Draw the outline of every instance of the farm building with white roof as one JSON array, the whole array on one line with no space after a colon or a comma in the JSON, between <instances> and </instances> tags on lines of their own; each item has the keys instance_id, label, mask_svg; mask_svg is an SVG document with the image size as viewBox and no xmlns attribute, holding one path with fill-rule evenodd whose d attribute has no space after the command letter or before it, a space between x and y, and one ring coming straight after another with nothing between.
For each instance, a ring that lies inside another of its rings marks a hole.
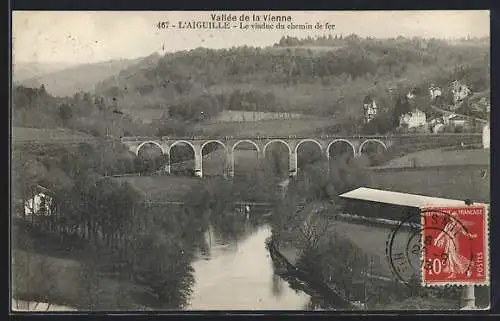
<instances>
[{"instance_id":1,"label":"farm building with white roof","mask_svg":"<svg viewBox=\"0 0 500 321\"><path fill-rule=\"evenodd\" d=\"M345 210L350 214L366 217L387 219L400 221L413 215L417 220L419 217L420 208L438 206L438 207L455 206L466 206L465 200L450 199L398 192L369 188L361 187L340 195L345 202ZM483 203L474 203L474 205L487 205Z\"/></svg>"}]
</instances>

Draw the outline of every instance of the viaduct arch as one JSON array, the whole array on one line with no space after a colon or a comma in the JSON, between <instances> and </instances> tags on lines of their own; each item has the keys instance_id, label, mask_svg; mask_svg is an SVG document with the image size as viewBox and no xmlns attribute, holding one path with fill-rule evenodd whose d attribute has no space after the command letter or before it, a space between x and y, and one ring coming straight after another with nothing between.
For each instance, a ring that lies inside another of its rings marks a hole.
<instances>
[{"instance_id":1,"label":"viaduct arch","mask_svg":"<svg viewBox=\"0 0 500 321\"><path fill-rule=\"evenodd\" d=\"M380 144L387 152L388 148L387 146L382 140L376 139L368 139L364 141L360 144L358 154L362 154L363 148L367 143L374 142Z\"/></svg>"},{"instance_id":2,"label":"viaduct arch","mask_svg":"<svg viewBox=\"0 0 500 321\"><path fill-rule=\"evenodd\" d=\"M251 140L247 139L241 139L243 140L238 140L238 141L234 143L231 149L232 152L234 153L235 148L241 143L245 143L244 142L252 144L256 149L259 154L261 153L260 146L259 148L258 144Z\"/></svg>"},{"instance_id":3,"label":"viaduct arch","mask_svg":"<svg viewBox=\"0 0 500 321\"><path fill-rule=\"evenodd\" d=\"M141 148L145 146L146 145L154 145L160 148L162 154L165 154L169 152L167 151L165 151L163 146L159 143L155 141L145 141L138 146L136 151L135 152L135 153L138 157Z\"/></svg>"},{"instance_id":4,"label":"viaduct arch","mask_svg":"<svg viewBox=\"0 0 500 321\"><path fill-rule=\"evenodd\" d=\"M275 143L280 143L286 146L288 150L289 154L289 156L292 152L292 150L289 144L285 141L281 139L272 139L266 143L265 144L263 148L262 156L265 157L265 154L267 149L270 144Z\"/></svg>"},{"instance_id":5,"label":"viaduct arch","mask_svg":"<svg viewBox=\"0 0 500 321\"><path fill-rule=\"evenodd\" d=\"M352 148L354 157L358 156L358 153L356 148L353 143L346 139L335 139L328 144L326 150L326 156L329 161L330 157L330 149L333 144L340 143L345 143L349 145Z\"/></svg>"},{"instance_id":6,"label":"viaduct arch","mask_svg":"<svg viewBox=\"0 0 500 321\"><path fill-rule=\"evenodd\" d=\"M296 145L294 152L296 154L298 153L298 149L300 145L306 142L312 142L316 144L320 149L321 152L323 152L324 148L317 140L313 139L301 139Z\"/></svg>"},{"instance_id":7,"label":"viaduct arch","mask_svg":"<svg viewBox=\"0 0 500 321\"><path fill-rule=\"evenodd\" d=\"M216 143L222 146L227 153L227 147L222 141L218 140L211 139L213 140L209 140L205 142L201 145L201 151L203 152L204 147L209 144L212 143Z\"/></svg>"},{"instance_id":8,"label":"viaduct arch","mask_svg":"<svg viewBox=\"0 0 500 321\"><path fill-rule=\"evenodd\" d=\"M386 151L392 144L392 138L380 136L350 137L334 137L330 138L326 137L307 137L299 138L292 136L290 137L269 137L233 138L229 137L223 138L172 138L168 137L156 138L144 138L138 137L122 138L122 142L126 145L137 155L142 147L147 144L152 144L160 148L163 154L168 156L164 171L170 174L170 159L171 149L175 146L182 143L190 146L194 153L194 164L195 175L200 177L203 176L203 158L202 151L209 143L215 143L223 147L227 155L225 172L230 176L234 176L234 151L240 144L245 143L251 144L257 152L259 158L264 158L268 147L273 143L280 143L285 145L288 149L289 163L289 173L291 177L297 175L298 165L297 159L299 147L306 142L310 142L315 144L319 147L322 154L328 159L330 158L330 149L333 144L343 143L349 145L353 152L354 157L359 156L367 143L377 143L382 145Z\"/></svg>"}]
</instances>

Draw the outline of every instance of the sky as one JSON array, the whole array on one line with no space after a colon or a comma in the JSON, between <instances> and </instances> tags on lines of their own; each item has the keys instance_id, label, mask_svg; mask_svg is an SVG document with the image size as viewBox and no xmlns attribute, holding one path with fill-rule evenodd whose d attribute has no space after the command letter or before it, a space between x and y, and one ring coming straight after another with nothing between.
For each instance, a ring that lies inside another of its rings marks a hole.
<instances>
[{"instance_id":1,"label":"sky","mask_svg":"<svg viewBox=\"0 0 500 321\"><path fill-rule=\"evenodd\" d=\"M147 56L155 52L163 53L204 47L217 49L244 45L265 47L273 44L285 35L301 37L324 35L356 34L363 37L387 38L401 36L409 37L444 38L480 37L489 36L490 30L489 11L322 11L240 12L168 11L164 12L130 11L125 12L111 11L92 12L80 11L13 11L12 16L12 40L13 62L63 63L74 64L88 63L118 59L130 59ZM159 21L168 21L177 25L179 21L212 21L211 13L232 13L238 17L242 14L256 14L291 15L293 24L316 23L329 23L335 25L335 30L254 30L242 30L236 27L229 30L185 30L175 29L159 30L154 25Z\"/></svg>"}]
</instances>

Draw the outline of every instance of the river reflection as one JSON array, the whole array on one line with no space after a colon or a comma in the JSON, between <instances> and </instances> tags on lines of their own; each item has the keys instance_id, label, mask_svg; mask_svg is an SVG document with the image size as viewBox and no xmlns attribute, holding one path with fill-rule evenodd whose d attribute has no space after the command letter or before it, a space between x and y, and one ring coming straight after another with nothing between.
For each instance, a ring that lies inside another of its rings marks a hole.
<instances>
[{"instance_id":1,"label":"river reflection","mask_svg":"<svg viewBox=\"0 0 500 321\"><path fill-rule=\"evenodd\" d=\"M193 289L193 295L188 310L301 310L306 307L310 299L309 295L302 292L297 292L289 287L287 282L274 275L272 263L269 253L265 246L265 239L271 235L271 228L267 225L249 229L249 234L236 241L226 242L215 236L213 232L206 232L209 245L209 251L203 251L193 263L195 274L196 283Z\"/></svg>"}]
</instances>

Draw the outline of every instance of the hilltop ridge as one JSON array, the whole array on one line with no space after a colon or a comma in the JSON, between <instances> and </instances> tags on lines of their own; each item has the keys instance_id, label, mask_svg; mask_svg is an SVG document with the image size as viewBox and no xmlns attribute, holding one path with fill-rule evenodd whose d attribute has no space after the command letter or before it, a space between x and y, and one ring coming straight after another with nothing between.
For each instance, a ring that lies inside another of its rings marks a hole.
<instances>
[{"instance_id":1,"label":"hilltop ridge","mask_svg":"<svg viewBox=\"0 0 500 321\"><path fill-rule=\"evenodd\" d=\"M475 93L489 89L489 46L480 42L464 40L454 44L434 39L363 39L353 35L347 37L329 37L301 39L286 37L273 46L265 48L242 47L218 50L201 48L164 55L156 63L140 68L133 66L99 83L95 88L98 94L115 99L120 108L132 114L137 110L163 110L171 117L187 120L202 120L216 115L223 110L236 110L303 113L324 116L360 117L362 113L362 100L367 94L375 97L381 110L393 109L395 97L417 87L422 92L427 92L430 84L445 86L455 80L464 81ZM394 93L387 92L394 87Z\"/></svg>"},{"instance_id":2,"label":"hilltop ridge","mask_svg":"<svg viewBox=\"0 0 500 321\"><path fill-rule=\"evenodd\" d=\"M154 60L159 58L159 54L154 54L147 57L143 57L134 59L126 59L112 60L101 62L65 66L63 63L60 67L55 64L50 68L41 69L30 77L17 70L13 71L13 78L19 78L17 83L27 87L40 87L42 84L50 94L61 97L72 96L76 93L81 92L93 92L96 84L104 79L115 76L122 70L130 67L134 65ZM18 71L22 74L17 75Z\"/></svg>"}]
</instances>

